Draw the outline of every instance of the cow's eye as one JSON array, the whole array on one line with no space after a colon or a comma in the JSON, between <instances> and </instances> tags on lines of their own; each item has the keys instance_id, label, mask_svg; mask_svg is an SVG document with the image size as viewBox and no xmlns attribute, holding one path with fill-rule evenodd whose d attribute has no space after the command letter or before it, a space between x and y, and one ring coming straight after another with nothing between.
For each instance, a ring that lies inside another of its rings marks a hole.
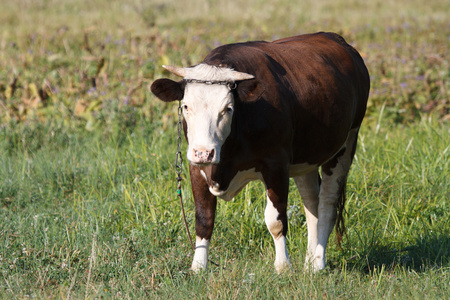
<instances>
[{"instance_id":1,"label":"cow's eye","mask_svg":"<svg viewBox=\"0 0 450 300\"><path fill-rule=\"evenodd\" d=\"M232 105L228 105L224 110L223 112L224 114L228 114L233 112L233 107Z\"/></svg>"},{"instance_id":2,"label":"cow's eye","mask_svg":"<svg viewBox=\"0 0 450 300\"><path fill-rule=\"evenodd\" d=\"M232 113L233 112L233 108L232 105L228 105L230 106L225 107L220 114L220 117L223 117Z\"/></svg>"},{"instance_id":3,"label":"cow's eye","mask_svg":"<svg viewBox=\"0 0 450 300\"><path fill-rule=\"evenodd\" d=\"M184 111L187 112L188 110L188 106L185 104L182 106Z\"/></svg>"}]
</instances>

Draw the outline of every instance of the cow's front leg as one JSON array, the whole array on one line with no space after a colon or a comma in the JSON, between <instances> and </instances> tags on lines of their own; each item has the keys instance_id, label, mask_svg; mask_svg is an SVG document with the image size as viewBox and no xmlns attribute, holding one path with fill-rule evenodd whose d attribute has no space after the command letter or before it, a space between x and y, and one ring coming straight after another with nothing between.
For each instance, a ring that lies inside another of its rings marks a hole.
<instances>
[{"instance_id":1,"label":"cow's front leg","mask_svg":"<svg viewBox=\"0 0 450 300\"><path fill-rule=\"evenodd\" d=\"M265 220L267 227L273 238L275 245L276 256L274 265L277 272L281 273L286 270L290 270L291 265L288 254L286 244L286 236L288 228L287 215L286 208L287 210L287 205L289 182L288 172L281 170L276 173L272 171L268 176L263 176L267 191L267 203L265 211Z\"/></svg>"},{"instance_id":2,"label":"cow's front leg","mask_svg":"<svg viewBox=\"0 0 450 300\"><path fill-rule=\"evenodd\" d=\"M195 166L190 166L190 172L192 188L195 204L195 219L196 241L196 247L192 264L191 269L196 272L202 270L206 270L208 261L208 253L210 241L213 232L217 199L217 198L210 193L207 183L200 173L200 168Z\"/></svg>"}]
</instances>

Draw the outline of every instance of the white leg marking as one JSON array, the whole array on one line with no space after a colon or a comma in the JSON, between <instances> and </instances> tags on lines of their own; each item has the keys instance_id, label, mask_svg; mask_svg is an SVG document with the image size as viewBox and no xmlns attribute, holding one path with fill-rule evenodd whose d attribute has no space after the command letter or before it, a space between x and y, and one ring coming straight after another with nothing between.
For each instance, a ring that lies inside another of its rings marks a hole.
<instances>
[{"instance_id":1,"label":"white leg marking","mask_svg":"<svg viewBox=\"0 0 450 300\"><path fill-rule=\"evenodd\" d=\"M280 273L291 267L286 245L286 238L282 235L283 227L282 222L278 218L279 213L277 209L273 205L272 201L267 197L267 203L265 211L265 221L268 228L274 240L276 256L274 265L277 272Z\"/></svg>"},{"instance_id":2,"label":"white leg marking","mask_svg":"<svg viewBox=\"0 0 450 300\"><path fill-rule=\"evenodd\" d=\"M282 273L287 270L291 269L291 265L288 254L286 244L286 240L285 236L282 235L277 238L274 238L275 246L276 256L274 264L276 270L278 274Z\"/></svg>"},{"instance_id":3,"label":"white leg marking","mask_svg":"<svg viewBox=\"0 0 450 300\"><path fill-rule=\"evenodd\" d=\"M319 219L318 222L318 244L314 254L314 258L313 271L315 272L324 269L326 263L325 252L328 240L335 224L337 211L336 206L339 197L339 193L342 182L339 182L344 179L347 174L348 170L342 162L347 157L347 150L343 156L339 161L336 167L332 169L332 175L330 176L323 174L322 179L322 183L319 198L320 200L318 210ZM352 151L349 148L348 151Z\"/></svg>"},{"instance_id":4,"label":"white leg marking","mask_svg":"<svg viewBox=\"0 0 450 300\"><path fill-rule=\"evenodd\" d=\"M197 236L196 239L196 247L194 256L191 268L194 272L198 272L202 270L206 270L208 261L208 253L210 242L209 240L203 239Z\"/></svg>"},{"instance_id":5,"label":"white leg marking","mask_svg":"<svg viewBox=\"0 0 450 300\"><path fill-rule=\"evenodd\" d=\"M342 156L338 157L338 161L335 167L331 169L331 175L328 175L324 172L322 172L322 182L319 195L318 218L318 243L314 253L313 270L315 272L325 268L326 262L325 252L328 240L336 221L336 206L339 196L341 185L345 183L346 177L350 168L352 158L351 156L354 140L357 136L358 129L350 131L345 144L346 149Z\"/></svg>"},{"instance_id":6,"label":"white leg marking","mask_svg":"<svg viewBox=\"0 0 450 300\"><path fill-rule=\"evenodd\" d=\"M338 196L339 185L335 177L338 168L333 169L333 176L323 176L322 186L319 197L320 200L318 210L319 217L318 224L318 243L314 253L313 271L316 272L325 268L326 261L325 252L328 240L335 224L336 216L336 204Z\"/></svg>"},{"instance_id":7,"label":"white leg marking","mask_svg":"<svg viewBox=\"0 0 450 300\"><path fill-rule=\"evenodd\" d=\"M308 242L305 260L305 267L307 270L312 263L313 265L314 257L318 241L318 215L319 193L320 189L318 179L318 173L317 169L309 173L302 176L295 177L294 179L303 201L307 224L308 236Z\"/></svg>"}]
</instances>

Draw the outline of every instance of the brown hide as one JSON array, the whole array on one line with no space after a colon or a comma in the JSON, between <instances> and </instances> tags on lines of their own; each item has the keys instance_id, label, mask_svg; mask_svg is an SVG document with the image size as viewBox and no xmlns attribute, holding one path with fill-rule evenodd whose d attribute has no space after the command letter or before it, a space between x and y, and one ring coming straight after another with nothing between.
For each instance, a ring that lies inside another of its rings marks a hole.
<instances>
[{"instance_id":1,"label":"brown hide","mask_svg":"<svg viewBox=\"0 0 450 300\"><path fill-rule=\"evenodd\" d=\"M305 163L321 165L334 156L342 146L350 129L359 127L364 116L369 89L369 76L361 56L339 36L332 33L316 33L283 39L272 42L249 42L220 46L207 55L203 62L212 65L223 66L254 75L255 79L239 82L235 94L235 113L233 117L232 131L222 148L221 162L217 165L202 167L210 180L220 184L221 189L226 189L237 171L254 168L258 171L268 170L282 166ZM259 96L255 100L254 93Z\"/></svg>"},{"instance_id":2,"label":"brown hide","mask_svg":"<svg viewBox=\"0 0 450 300\"><path fill-rule=\"evenodd\" d=\"M259 41L225 45L212 50L202 63L222 67L226 67L255 76L255 78L238 82L233 94L235 103L230 135L222 146L219 163L204 166L190 165L190 174L196 209L196 232L198 238L210 240L213 229L217 199L209 190L218 183L221 191L226 191L235 175L240 171L253 169L261 175L266 186L268 196L279 214L276 220L282 222L280 228L268 228L275 238L288 232L286 211L289 186L289 166L303 164L316 166L323 166L322 173L331 176L339 157L345 153L343 146L351 129L356 129L350 156L352 160L356 145L357 131L364 117L370 84L369 75L361 56L337 34L323 32L292 37L270 42ZM186 81L177 82L167 79L160 79L152 83L151 91L163 101L179 100L183 98ZM339 190L335 191L338 223L338 234L343 233L342 212L345 201L346 172L336 179L339 183ZM313 213L317 214L317 203L310 205ZM336 214L327 220L334 225ZM280 226L276 222L269 226ZM187 129L184 121L185 135Z\"/></svg>"}]
</instances>

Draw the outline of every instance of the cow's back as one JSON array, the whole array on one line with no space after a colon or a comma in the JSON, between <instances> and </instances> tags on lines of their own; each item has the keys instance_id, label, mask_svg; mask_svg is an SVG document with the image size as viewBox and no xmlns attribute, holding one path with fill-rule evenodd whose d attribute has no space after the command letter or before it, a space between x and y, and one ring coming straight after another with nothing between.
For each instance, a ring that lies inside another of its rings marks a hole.
<instances>
[{"instance_id":1,"label":"cow's back","mask_svg":"<svg viewBox=\"0 0 450 300\"><path fill-rule=\"evenodd\" d=\"M251 103L252 109L245 113L253 113L264 114L255 117L255 125L245 124L257 128L266 128L261 124L265 120L271 120L267 127L273 128L280 142L289 141L292 155L291 164L307 163L320 165L337 152L344 142L350 129L359 127L364 116L369 88L369 76L361 56L338 35L330 33L319 33L292 37L271 42L250 42L226 45L215 49L205 58L204 63L230 67L238 71L253 74L264 87L264 91L258 103ZM274 136L266 133L266 142L258 138L259 143L271 144ZM245 98L236 101L245 102ZM271 116L264 116L265 111ZM268 111L267 106L274 108ZM245 120L253 120L247 116Z\"/></svg>"},{"instance_id":2,"label":"cow's back","mask_svg":"<svg viewBox=\"0 0 450 300\"><path fill-rule=\"evenodd\" d=\"M274 51L273 54L280 53L280 59L287 59L289 63L285 66L294 73L293 81L299 81L300 77L307 80L299 82L299 89L306 91L313 92L320 83L329 83L332 81L340 83L336 88L341 93L351 93L351 97L356 101L355 110L352 116L352 128L359 127L365 113L370 84L369 74L363 60L358 52L352 47L340 36L334 33L322 33L302 35L278 40L272 43ZM324 80L317 82L313 80L322 79ZM278 45L281 51L277 50Z\"/></svg>"}]
</instances>

